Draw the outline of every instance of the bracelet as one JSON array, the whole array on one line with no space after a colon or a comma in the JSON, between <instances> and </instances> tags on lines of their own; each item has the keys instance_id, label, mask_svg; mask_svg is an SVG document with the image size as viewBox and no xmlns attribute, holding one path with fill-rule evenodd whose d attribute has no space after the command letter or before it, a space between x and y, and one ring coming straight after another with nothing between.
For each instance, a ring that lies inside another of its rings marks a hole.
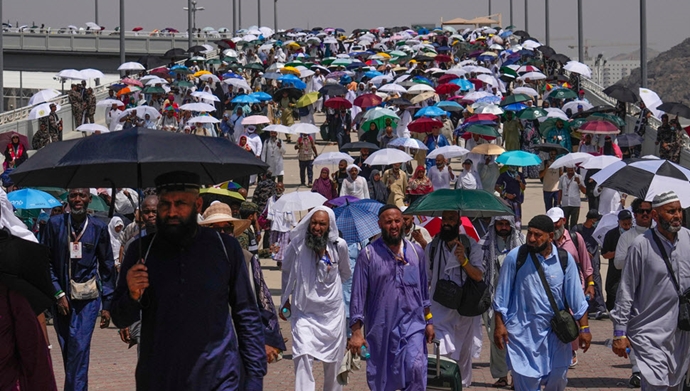
<instances>
[{"instance_id":1,"label":"bracelet","mask_svg":"<svg viewBox=\"0 0 690 391\"><path fill-rule=\"evenodd\" d=\"M433 325L433 319L429 319L426 321L426 325Z\"/></svg>"},{"instance_id":2,"label":"bracelet","mask_svg":"<svg viewBox=\"0 0 690 391\"><path fill-rule=\"evenodd\" d=\"M626 334L626 332L622 330L614 330L614 337L624 337Z\"/></svg>"},{"instance_id":3,"label":"bracelet","mask_svg":"<svg viewBox=\"0 0 690 391\"><path fill-rule=\"evenodd\" d=\"M583 329L588 329L589 328L588 324L587 326L580 326L581 331Z\"/></svg>"},{"instance_id":4,"label":"bracelet","mask_svg":"<svg viewBox=\"0 0 690 391\"><path fill-rule=\"evenodd\" d=\"M56 297L57 300L61 299L63 297L67 295L65 293L61 291Z\"/></svg>"},{"instance_id":5,"label":"bracelet","mask_svg":"<svg viewBox=\"0 0 690 391\"><path fill-rule=\"evenodd\" d=\"M590 281L589 283L588 281L588 286L594 286L595 284L595 282L594 281Z\"/></svg>"},{"instance_id":6,"label":"bracelet","mask_svg":"<svg viewBox=\"0 0 690 391\"><path fill-rule=\"evenodd\" d=\"M624 336L618 336L613 338L614 342L616 340L627 339L627 336L623 335Z\"/></svg>"},{"instance_id":7,"label":"bracelet","mask_svg":"<svg viewBox=\"0 0 690 391\"><path fill-rule=\"evenodd\" d=\"M432 319L433 316L431 312L429 312L429 313L425 315L425 321L430 321L428 320Z\"/></svg>"},{"instance_id":8,"label":"bracelet","mask_svg":"<svg viewBox=\"0 0 690 391\"><path fill-rule=\"evenodd\" d=\"M64 294L64 291L62 290L60 290L56 292L55 295L56 298L59 298L61 294Z\"/></svg>"},{"instance_id":9,"label":"bracelet","mask_svg":"<svg viewBox=\"0 0 690 391\"><path fill-rule=\"evenodd\" d=\"M465 267L469 262L469 260L466 256L464 263L461 264L461 267Z\"/></svg>"},{"instance_id":10,"label":"bracelet","mask_svg":"<svg viewBox=\"0 0 690 391\"><path fill-rule=\"evenodd\" d=\"M581 327L580 329L580 333L590 333L590 331L589 327Z\"/></svg>"}]
</instances>

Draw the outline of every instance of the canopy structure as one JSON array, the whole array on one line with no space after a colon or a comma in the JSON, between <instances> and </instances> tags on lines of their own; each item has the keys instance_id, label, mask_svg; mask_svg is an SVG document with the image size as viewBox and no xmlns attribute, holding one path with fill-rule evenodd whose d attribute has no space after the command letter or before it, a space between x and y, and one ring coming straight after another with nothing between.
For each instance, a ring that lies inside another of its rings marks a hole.
<instances>
[{"instance_id":1,"label":"canopy structure","mask_svg":"<svg viewBox=\"0 0 690 391\"><path fill-rule=\"evenodd\" d=\"M471 19L457 18L446 21L441 20L441 26L452 25L471 25L477 28L485 26L490 26L495 25L502 26L502 14L493 14L493 15L477 17ZM492 17L496 17L496 19L492 19Z\"/></svg>"}]
</instances>

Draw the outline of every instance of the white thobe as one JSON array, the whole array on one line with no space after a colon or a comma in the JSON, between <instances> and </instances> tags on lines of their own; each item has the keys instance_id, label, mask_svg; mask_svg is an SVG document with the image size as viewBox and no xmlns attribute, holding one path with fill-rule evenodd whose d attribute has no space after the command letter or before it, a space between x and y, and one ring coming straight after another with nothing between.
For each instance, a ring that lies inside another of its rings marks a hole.
<instances>
[{"instance_id":1,"label":"white thobe","mask_svg":"<svg viewBox=\"0 0 690 391\"><path fill-rule=\"evenodd\" d=\"M604 215L621 210L622 206L620 202L621 200L621 196L619 192L610 188L604 188L600 191L596 188L593 194L600 197L599 206L598 210L601 215Z\"/></svg>"},{"instance_id":2,"label":"white thobe","mask_svg":"<svg viewBox=\"0 0 690 391\"><path fill-rule=\"evenodd\" d=\"M457 184L457 188L468 189L478 189L478 182L473 172L471 171L463 171L459 174Z\"/></svg>"},{"instance_id":3,"label":"white thobe","mask_svg":"<svg viewBox=\"0 0 690 391\"><path fill-rule=\"evenodd\" d=\"M350 195L356 197L360 199L370 199L369 194L367 180L359 175L354 181L349 177L343 180L340 193L340 196Z\"/></svg>"},{"instance_id":4,"label":"white thobe","mask_svg":"<svg viewBox=\"0 0 690 391\"><path fill-rule=\"evenodd\" d=\"M284 175L284 163L283 158L286 152L284 143L276 138L275 140L269 138L264 143L262 151L261 159L269 165L269 169L273 175ZM280 147L278 147L278 143L280 143Z\"/></svg>"},{"instance_id":5,"label":"white thobe","mask_svg":"<svg viewBox=\"0 0 690 391\"><path fill-rule=\"evenodd\" d=\"M442 170L439 170L434 164L428 171L427 175L430 179L432 183L434 190L443 189L449 189L451 183L455 183L456 177L451 178L451 172L448 166L444 166Z\"/></svg>"}]
</instances>

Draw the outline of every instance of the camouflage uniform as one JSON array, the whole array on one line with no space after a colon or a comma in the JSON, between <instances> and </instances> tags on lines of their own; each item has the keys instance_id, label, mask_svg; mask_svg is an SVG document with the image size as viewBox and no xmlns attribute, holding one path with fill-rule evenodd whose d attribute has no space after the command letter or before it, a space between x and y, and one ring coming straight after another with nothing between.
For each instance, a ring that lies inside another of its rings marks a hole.
<instances>
[{"instance_id":1,"label":"camouflage uniform","mask_svg":"<svg viewBox=\"0 0 690 391\"><path fill-rule=\"evenodd\" d=\"M83 106L83 102L82 97L80 92L73 89L68 92L69 102L72 108L72 112L74 120L74 126L76 127L80 126L82 122L83 112L84 107Z\"/></svg>"}]
</instances>

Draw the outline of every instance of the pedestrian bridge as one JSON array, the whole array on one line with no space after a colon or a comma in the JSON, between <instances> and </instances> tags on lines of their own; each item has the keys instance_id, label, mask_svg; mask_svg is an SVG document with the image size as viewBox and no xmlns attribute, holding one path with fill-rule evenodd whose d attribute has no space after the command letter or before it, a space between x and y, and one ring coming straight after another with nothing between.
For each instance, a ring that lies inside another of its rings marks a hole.
<instances>
[{"instance_id":1,"label":"pedestrian bridge","mask_svg":"<svg viewBox=\"0 0 690 391\"><path fill-rule=\"evenodd\" d=\"M52 32L33 32L26 30L18 32L4 32L3 37L5 70L57 72L63 69L74 68L74 69L95 68L107 73L116 71L120 63L120 37L118 32L104 31L98 32L70 30L64 33ZM171 49L176 48L188 49L187 33L178 34L154 32L125 32L125 49L127 61L135 61L143 56L161 56ZM193 45L201 45L232 36L223 34L201 34L194 35ZM45 55L51 55L47 62Z\"/></svg>"}]
</instances>

